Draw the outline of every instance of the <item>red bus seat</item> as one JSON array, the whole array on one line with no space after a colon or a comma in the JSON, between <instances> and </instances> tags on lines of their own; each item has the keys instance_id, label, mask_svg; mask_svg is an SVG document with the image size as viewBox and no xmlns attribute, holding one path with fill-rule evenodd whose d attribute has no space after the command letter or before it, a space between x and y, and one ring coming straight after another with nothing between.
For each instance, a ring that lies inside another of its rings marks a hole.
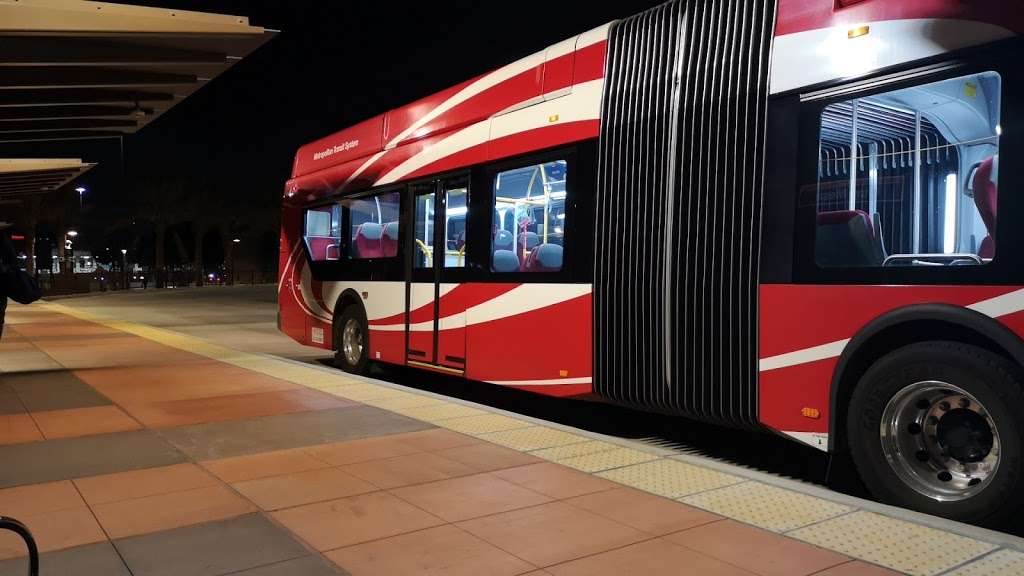
<instances>
[{"instance_id":1,"label":"red bus seat","mask_svg":"<svg viewBox=\"0 0 1024 576\"><path fill-rule=\"evenodd\" d=\"M880 266L884 259L880 239L875 237L874 228L870 217L866 212L859 210L843 210L839 211L820 212L817 216L816 244L815 251L817 263L824 266Z\"/></svg>"},{"instance_id":2,"label":"red bus seat","mask_svg":"<svg viewBox=\"0 0 1024 576\"><path fill-rule=\"evenodd\" d=\"M561 245L548 243L537 246L529 255L525 264L526 271L536 272L557 271L561 269L563 257L563 249Z\"/></svg>"},{"instance_id":3,"label":"red bus seat","mask_svg":"<svg viewBox=\"0 0 1024 576\"><path fill-rule=\"evenodd\" d=\"M311 261L337 260L340 256L338 238L318 236L307 236L307 244L309 248Z\"/></svg>"},{"instance_id":4,"label":"red bus seat","mask_svg":"<svg viewBox=\"0 0 1024 576\"><path fill-rule=\"evenodd\" d=\"M358 227L355 237L354 247L357 258L374 258L383 256L383 252L381 244L382 228L380 224L373 222L366 222Z\"/></svg>"},{"instance_id":5,"label":"red bus seat","mask_svg":"<svg viewBox=\"0 0 1024 576\"><path fill-rule=\"evenodd\" d=\"M981 163L975 171L972 184L974 200L975 204L986 227L988 234L981 243L978 250L978 257L989 259L994 257L996 249L995 239L997 222L997 200L998 194L997 185L993 180L993 172L995 157L991 157Z\"/></svg>"},{"instance_id":6,"label":"red bus seat","mask_svg":"<svg viewBox=\"0 0 1024 576\"><path fill-rule=\"evenodd\" d=\"M384 225L381 238L381 252L383 257L393 257L397 255L398 251L399 225L397 221L391 222Z\"/></svg>"}]
</instances>

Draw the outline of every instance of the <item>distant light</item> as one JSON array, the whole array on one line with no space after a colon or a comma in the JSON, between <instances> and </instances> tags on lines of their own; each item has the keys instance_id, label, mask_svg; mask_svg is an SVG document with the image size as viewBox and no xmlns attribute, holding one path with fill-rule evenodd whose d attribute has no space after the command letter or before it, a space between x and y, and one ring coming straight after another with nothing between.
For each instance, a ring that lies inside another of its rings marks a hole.
<instances>
[{"instance_id":1,"label":"distant light","mask_svg":"<svg viewBox=\"0 0 1024 576\"><path fill-rule=\"evenodd\" d=\"M560 220L564 220L565 218L565 214L563 213L559 214L558 214L556 218Z\"/></svg>"},{"instance_id":2,"label":"distant light","mask_svg":"<svg viewBox=\"0 0 1024 576\"><path fill-rule=\"evenodd\" d=\"M122 254L122 255L126 255L127 251L127 249L122 249L120 250Z\"/></svg>"},{"instance_id":3,"label":"distant light","mask_svg":"<svg viewBox=\"0 0 1024 576\"><path fill-rule=\"evenodd\" d=\"M233 241L235 243L239 243L242 241L238 238L234 238Z\"/></svg>"},{"instance_id":4,"label":"distant light","mask_svg":"<svg viewBox=\"0 0 1024 576\"><path fill-rule=\"evenodd\" d=\"M215 278L215 274L214 273L210 273L209 275L208 273L208 278L212 280L213 279Z\"/></svg>"},{"instance_id":5,"label":"distant light","mask_svg":"<svg viewBox=\"0 0 1024 576\"><path fill-rule=\"evenodd\" d=\"M997 124L995 129L997 136L1001 136L1002 134L1002 130L1001 125Z\"/></svg>"},{"instance_id":6,"label":"distant light","mask_svg":"<svg viewBox=\"0 0 1024 576\"><path fill-rule=\"evenodd\" d=\"M85 193L86 193L87 189L84 187L80 187L82 186L75 188L75 191L82 195Z\"/></svg>"},{"instance_id":7,"label":"distant light","mask_svg":"<svg viewBox=\"0 0 1024 576\"><path fill-rule=\"evenodd\" d=\"M74 230L71 230L67 231L66 235L73 238L77 236L78 234L78 232Z\"/></svg>"}]
</instances>

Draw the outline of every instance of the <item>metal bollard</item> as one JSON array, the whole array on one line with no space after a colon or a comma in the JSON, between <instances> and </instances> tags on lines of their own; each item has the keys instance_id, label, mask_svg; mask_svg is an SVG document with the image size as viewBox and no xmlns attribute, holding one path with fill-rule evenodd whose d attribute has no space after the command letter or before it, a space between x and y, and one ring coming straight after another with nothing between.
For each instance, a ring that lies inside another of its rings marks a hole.
<instances>
[{"instance_id":1,"label":"metal bollard","mask_svg":"<svg viewBox=\"0 0 1024 576\"><path fill-rule=\"evenodd\" d=\"M39 555L36 543L28 528L21 522L12 518L0 516L0 529L9 530L16 533L25 541L29 556L29 576L39 576Z\"/></svg>"}]
</instances>

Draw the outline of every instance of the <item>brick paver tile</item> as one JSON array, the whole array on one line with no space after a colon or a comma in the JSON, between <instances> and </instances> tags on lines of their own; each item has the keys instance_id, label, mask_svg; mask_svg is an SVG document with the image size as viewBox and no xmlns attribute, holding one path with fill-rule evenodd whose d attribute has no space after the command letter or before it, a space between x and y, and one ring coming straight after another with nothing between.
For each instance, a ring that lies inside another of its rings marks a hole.
<instances>
[{"instance_id":1,"label":"brick paver tile","mask_svg":"<svg viewBox=\"0 0 1024 576\"><path fill-rule=\"evenodd\" d=\"M328 463L311 455L306 449L296 448L214 460L208 460L200 462L202 466L226 482L236 482L284 474L328 467Z\"/></svg>"},{"instance_id":2,"label":"brick paver tile","mask_svg":"<svg viewBox=\"0 0 1024 576\"><path fill-rule=\"evenodd\" d=\"M189 463L173 465L76 479L73 481L86 501L91 505L100 504L218 485L217 480L197 465Z\"/></svg>"},{"instance_id":3,"label":"brick paver tile","mask_svg":"<svg viewBox=\"0 0 1024 576\"><path fill-rule=\"evenodd\" d=\"M19 519L26 516L86 506L86 503L70 481L51 482L0 489L0 515L13 517Z\"/></svg>"},{"instance_id":4,"label":"brick paver tile","mask_svg":"<svg viewBox=\"0 0 1024 576\"><path fill-rule=\"evenodd\" d=\"M473 444L446 449L436 452L442 456L460 462L481 472L497 470L542 462L539 458L516 450L484 442L479 442Z\"/></svg>"},{"instance_id":5,"label":"brick paver tile","mask_svg":"<svg viewBox=\"0 0 1024 576\"><path fill-rule=\"evenodd\" d=\"M550 501L548 497L503 480L490 473L486 473L396 489L392 493L448 521L453 522L540 504Z\"/></svg>"},{"instance_id":6,"label":"brick paver tile","mask_svg":"<svg viewBox=\"0 0 1024 576\"><path fill-rule=\"evenodd\" d=\"M96 505L92 507L98 519L111 538L119 538L228 518L256 511L255 507L225 486L213 486Z\"/></svg>"},{"instance_id":7,"label":"brick paver tile","mask_svg":"<svg viewBox=\"0 0 1024 576\"><path fill-rule=\"evenodd\" d=\"M815 573L814 576L900 576L902 573L878 566L857 560L855 560Z\"/></svg>"},{"instance_id":8,"label":"brick paver tile","mask_svg":"<svg viewBox=\"0 0 1024 576\"><path fill-rule=\"evenodd\" d=\"M0 444L12 444L30 442L43 440L42 434L29 414L25 413L19 414L10 414L0 415Z\"/></svg>"},{"instance_id":9,"label":"brick paver tile","mask_svg":"<svg viewBox=\"0 0 1024 576\"><path fill-rule=\"evenodd\" d=\"M850 560L846 556L757 528L729 520L723 520L667 535L667 540L736 565L763 576L798 576L811 574Z\"/></svg>"},{"instance_id":10,"label":"brick paver tile","mask_svg":"<svg viewBox=\"0 0 1024 576\"><path fill-rule=\"evenodd\" d=\"M704 576L753 576L753 574L736 566L732 565L660 539L654 539L547 568L554 576L618 576L624 574L634 574L648 576L676 576L682 574L690 574Z\"/></svg>"},{"instance_id":11,"label":"brick paver tile","mask_svg":"<svg viewBox=\"0 0 1024 576\"><path fill-rule=\"evenodd\" d=\"M629 488L620 488L589 494L566 500L569 504L579 507L654 535L662 535L683 530L722 519L721 517L703 510L661 497Z\"/></svg>"},{"instance_id":12,"label":"brick paver tile","mask_svg":"<svg viewBox=\"0 0 1024 576\"><path fill-rule=\"evenodd\" d=\"M163 427L180 426L208 422L231 420L348 406L354 404L311 389L302 389L247 393L240 393L227 395L158 402L150 404L134 405L129 409L133 414L149 427Z\"/></svg>"},{"instance_id":13,"label":"brick paver tile","mask_svg":"<svg viewBox=\"0 0 1024 576\"><path fill-rule=\"evenodd\" d=\"M388 436L382 436L313 446L305 449L307 453L332 465L338 466L379 459L394 457L420 452L420 449L408 442L403 441L404 434Z\"/></svg>"},{"instance_id":14,"label":"brick paver tile","mask_svg":"<svg viewBox=\"0 0 1024 576\"><path fill-rule=\"evenodd\" d=\"M276 511L271 514L274 518L316 549L323 551L414 531L443 524L442 520L386 492L374 492L351 497Z\"/></svg>"},{"instance_id":15,"label":"brick paver tile","mask_svg":"<svg viewBox=\"0 0 1024 576\"><path fill-rule=\"evenodd\" d=\"M411 446L423 451L436 451L479 443L480 441L468 435L442 428L433 428L431 429L398 435L398 439Z\"/></svg>"},{"instance_id":16,"label":"brick paver tile","mask_svg":"<svg viewBox=\"0 0 1024 576\"><path fill-rule=\"evenodd\" d=\"M567 498L614 488L619 485L607 480L573 470L557 464L546 462L501 470L494 472L496 476L557 499Z\"/></svg>"},{"instance_id":17,"label":"brick paver tile","mask_svg":"<svg viewBox=\"0 0 1024 576\"><path fill-rule=\"evenodd\" d=\"M265 510L272 510L345 497L377 490L377 486L336 468L326 468L251 480L232 484L234 488Z\"/></svg>"},{"instance_id":18,"label":"brick paver tile","mask_svg":"<svg viewBox=\"0 0 1024 576\"><path fill-rule=\"evenodd\" d=\"M342 469L383 489L395 488L408 485L417 484L472 474L477 471L468 466L432 453L415 453L386 459L363 462L344 466Z\"/></svg>"},{"instance_id":19,"label":"brick paver tile","mask_svg":"<svg viewBox=\"0 0 1024 576\"><path fill-rule=\"evenodd\" d=\"M79 507L23 516L17 518L29 527L41 552L62 549L106 540L104 534L88 507ZM12 532L4 531L0 533L0 559L27 555L23 540Z\"/></svg>"},{"instance_id":20,"label":"brick paver tile","mask_svg":"<svg viewBox=\"0 0 1024 576\"><path fill-rule=\"evenodd\" d=\"M48 411L31 413L33 417L44 436L48 439L74 437L136 430L142 427L139 423L116 406L97 406L95 407Z\"/></svg>"},{"instance_id":21,"label":"brick paver tile","mask_svg":"<svg viewBox=\"0 0 1024 576\"><path fill-rule=\"evenodd\" d=\"M483 574L490 576L514 576L530 570L532 566L504 551L451 525L446 525L327 552L326 556L355 576L363 574L388 574L414 576L477 576Z\"/></svg>"},{"instance_id":22,"label":"brick paver tile","mask_svg":"<svg viewBox=\"0 0 1024 576\"><path fill-rule=\"evenodd\" d=\"M561 502L553 502L537 506L460 522L458 526L479 537L537 566L544 567L607 551L648 538L646 534L592 513Z\"/></svg>"}]
</instances>

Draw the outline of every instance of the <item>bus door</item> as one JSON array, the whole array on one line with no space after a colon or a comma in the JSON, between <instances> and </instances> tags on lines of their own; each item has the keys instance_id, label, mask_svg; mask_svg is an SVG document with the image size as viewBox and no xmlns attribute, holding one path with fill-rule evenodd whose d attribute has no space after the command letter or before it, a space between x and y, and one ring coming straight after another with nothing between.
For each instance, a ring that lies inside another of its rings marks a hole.
<instances>
[{"instance_id":1,"label":"bus door","mask_svg":"<svg viewBox=\"0 0 1024 576\"><path fill-rule=\"evenodd\" d=\"M407 312L408 332L407 363L461 373L465 368L465 306L461 305L455 280L465 266L466 222L468 207L468 179L460 178L412 186L413 216L412 247L407 251L412 260L407 278L408 285Z\"/></svg>"}]
</instances>

